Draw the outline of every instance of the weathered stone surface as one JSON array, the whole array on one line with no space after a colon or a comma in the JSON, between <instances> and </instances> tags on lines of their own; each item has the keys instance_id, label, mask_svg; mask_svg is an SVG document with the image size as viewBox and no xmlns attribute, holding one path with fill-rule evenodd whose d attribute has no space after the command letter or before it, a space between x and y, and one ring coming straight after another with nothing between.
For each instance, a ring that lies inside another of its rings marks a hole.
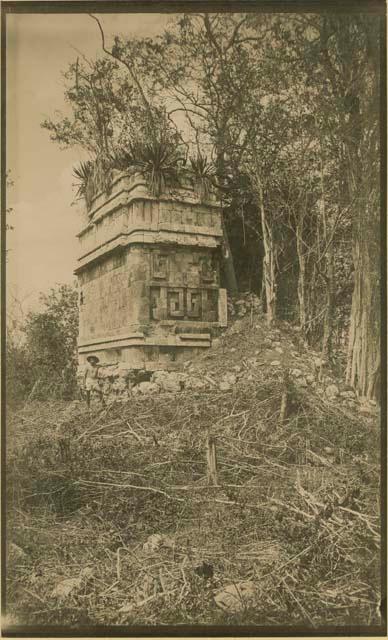
<instances>
[{"instance_id":1,"label":"weathered stone surface","mask_svg":"<svg viewBox=\"0 0 388 640\"><path fill-rule=\"evenodd\" d=\"M169 548L173 547L173 541L168 536L161 534L153 534L148 537L147 541L143 545L143 550L147 552L151 552L152 553L164 547L169 547Z\"/></svg>"},{"instance_id":2,"label":"weathered stone surface","mask_svg":"<svg viewBox=\"0 0 388 640\"><path fill-rule=\"evenodd\" d=\"M236 375L230 372L229 372L222 377L222 381L230 385L231 386L235 385L237 381L237 379Z\"/></svg>"},{"instance_id":3,"label":"weathered stone surface","mask_svg":"<svg viewBox=\"0 0 388 640\"><path fill-rule=\"evenodd\" d=\"M209 387L209 384L205 381L195 377L191 376L189 376L187 380L185 382L185 389L196 391L200 391L205 389Z\"/></svg>"},{"instance_id":4,"label":"weathered stone surface","mask_svg":"<svg viewBox=\"0 0 388 640\"><path fill-rule=\"evenodd\" d=\"M339 395L344 398L348 398L352 399L356 397L356 395L354 391L350 390L345 390L347 391L341 391Z\"/></svg>"},{"instance_id":5,"label":"weathered stone surface","mask_svg":"<svg viewBox=\"0 0 388 640\"><path fill-rule=\"evenodd\" d=\"M152 394L160 392L160 388L157 384L149 382L142 382L132 388L132 393L148 394Z\"/></svg>"},{"instance_id":6,"label":"weathered stone surface","mask_svg":"<svg viewBox=\"0 0 388 640\"><path fill-rule=\"evenodd\" d=\"M57 584L54 588L51 593L51 598L56 598L60 600L65 600L72 593L80 588L82 584L82 577L75 578L70 578L63 580Z\"/></svg>"},{"instance_id":7,"label":"weathered stone surface","mask_svg":"<svg viewBox=\"0 0 388 640\"><path fill-rule=\"evenodd\" d=\"M128 386L125 380L121 378L119 378L114 381L111 385L111 391L118 394L124 392L128 390Z\"/></svg>"},{"instance_id":8,"label":"weathered stone surface","mask_svg":"<svg viewBox=\"0 0 388 640\"><path fill-rule=\"evenodd\" d=\"M203 202L199 202L190 185L177 187L173 194L168 188L158 201L149 193L144 176L124 172L115 176L108 196L102 193L97 196L87 217L87 223L79 234L80 256L77 271L80 294L80 330L79 351L81 364L92 351L98 354L101 364L125 361L135 368L143 367L148 369L173 368L172 363L199 347L210 347L210 329L215 326L222 327L227 326L227 301L226 290L220 287L220 259L217 251L222 239L221 208L213 194ZM200 332L207 332L207 338L200 340L190 326L194 323L201 323ZM181 339L180 335L187 326L192 336L191 341ZM107 378L115 375L105 366L100 377ZM127 373L121 368L119 376L127 379ZM162 323L166 323L163 332L157 331ZM182 331L175 332L177 324ZM165 347L166 343L171 349L170 353Z\"/></svg>"},{"instance_id":9,"label":"weathered stone surface","mask_svg":"<svg viewBox=\"0 0 388 640\"><path fill-rule=\"evenodd\" d=\"M329 398L334 398L338 396L339 395L339 391L338 387L334 384L332 384L325 388L326 397L327 396Z\"/></svg>"},{"instance_id":10,"label":"weathered stone surface","mask_svg":"<svg viewBox=\"0 0 388 640\"><path fill-rule=\"evenodd\" d=\"M255 584L251 581L246 581L228 585L219 590L215 595L214 598L216 605L224 611L230 613L235 613L243 611L248 607L254 605L256 591Z\"/></svg>"},{"instance_id":11,"label":"weathered stone surface","mask_svg":"<svg viewBox=\"0 0 388 640\"><path fill-rule=\"evenodd\" d=\"M157 384L160 389L164 391L171 392L179 392L184 388L187 375L182 373L171 372L165 371L157 371L152 374L151 382Z\"/></svg>"},{"instance_id":12,"label":"weathered stone surface","mask_svg":"<svg viewBox=\"0 0 388 640\"><path fill-rule=\"evenodd\" d=\"M241 319L235 321L230 331L231 334L236 334L242 331L243 327L243 320Z\"/></svg>"}]
</instances>

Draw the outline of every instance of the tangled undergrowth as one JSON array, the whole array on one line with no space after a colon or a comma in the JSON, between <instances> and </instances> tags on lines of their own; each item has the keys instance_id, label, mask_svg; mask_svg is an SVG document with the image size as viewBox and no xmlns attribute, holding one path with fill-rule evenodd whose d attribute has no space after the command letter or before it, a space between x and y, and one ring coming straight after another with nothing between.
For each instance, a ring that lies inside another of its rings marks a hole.
<instances>
[{"instance_id":1,"label":"tangled undergrowth","mask_svg":"<svg viewBox=\"0 0 388 640\"><path fill-rule=\"evenodd\" d=\"M285 419L279 420L284 389L283 380L275 372L262 381L249 381L228 391L133 396L132 400L88 413L81 404L33 403L9 418L7 610L18 624L53 625L127 625L226 624L275 626L286 625L306 628L371 626L380 624L380 570L379 431L376 420L334 405L318 394L288 385L288 411ZM206 445L209 434L217 445L218 487L207 484ZM227 591L238 593L237 602L224 602Z\"/></svg>"}]
</instances>

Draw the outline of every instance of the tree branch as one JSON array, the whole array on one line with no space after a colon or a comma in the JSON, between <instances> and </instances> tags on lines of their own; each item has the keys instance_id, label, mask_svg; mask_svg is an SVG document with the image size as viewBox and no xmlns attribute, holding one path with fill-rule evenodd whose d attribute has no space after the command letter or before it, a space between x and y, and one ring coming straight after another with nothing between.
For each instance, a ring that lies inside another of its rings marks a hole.
<instances>
[{"instance_id":1,"label":"tree branch","mask_svg":"<svg viewBox=\"0 0 388 640\"><path fill-rule=\"evenodd\" d=\"M149 102L146 97L142 87L136 75L133 70L128 63L117 55L107 49L105 45L105 38L101 23L97 17L89 13L89 16L96 21L100 31L102 43L102 48L105 53L114 59L122 63L127 69L134 83L136 84L145 107L149 115L152 126L156 124L155 123L151 107Z\"/></svg>"}]
</instances>

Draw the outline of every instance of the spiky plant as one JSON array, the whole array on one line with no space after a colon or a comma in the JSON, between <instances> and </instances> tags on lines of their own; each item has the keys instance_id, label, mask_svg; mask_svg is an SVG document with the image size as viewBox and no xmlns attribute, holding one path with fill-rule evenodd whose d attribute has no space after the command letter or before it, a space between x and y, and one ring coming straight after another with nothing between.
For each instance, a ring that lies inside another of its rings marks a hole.
<instances>
[{"instance_id":1,"label":"spiky plant","mask_svg":"<svg viewBox=\"0 0 388 640\"><path fill-rule=\"evenodd\" d=\"M185 160L179 153L176 148L171 142L163 140L154 139L148 142L137 142L131 145L130 153L135 163L146 178L151 194L157 197L162 193L168 183L174 182L178 181L178 172L179 164Z\"/></svg>"},{"instance_id":2,"label":"spiky plant","mask_svg":"<svg viewBox=\"0 0 388 640\"><path fill-rule=\"evenodd\" d=\"M78 188L76 197L85 199L87 210L91 208L92 202L96 195L102 191L109 192L111 186L112 168L112 160L105 155L100 155L93 161L80 162L78 166L73 169L73 176L78 180L77 184Z\"/></svg>"},{"instance_id":3,"label":"spiky plant","mask_svg":"<svg viewBox=\"0 0 388 640\"><path fill-rule=\"evenodd\" d=\"M197 155L193 157L190 157L190 162L191 168L194 174L194 188L200 200L207 200L210 194L215 175L215 168L212 162L209 162L207 158L198 151Z\"/></svg>"},{"instance_id":4,"label":"spiky plant","mask_svg":"<svg viewBox=\"0 0 388 640\"><path fill-rule=\"evenodd\" d=\"M89 160L84 162L80 162L78 166L73 169L73 176L77 181L76 185L77 189L76 198L78 199L85 198L88 207L88 193L90 189L90 182L92 177L93 171L93 162Z\"/></svg>"}]
</instances>

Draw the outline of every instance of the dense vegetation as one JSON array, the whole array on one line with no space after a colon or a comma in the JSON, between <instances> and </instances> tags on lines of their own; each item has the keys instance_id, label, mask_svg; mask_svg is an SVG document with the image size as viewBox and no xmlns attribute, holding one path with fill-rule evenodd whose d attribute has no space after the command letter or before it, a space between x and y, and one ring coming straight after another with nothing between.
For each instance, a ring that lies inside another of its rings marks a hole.
<instances>
[{"instance_id":1,"label":"dense vegetation","mask_svg":"<svg viewBox=\"0 0 388 640\"><path fill-rule=\"evenodd\" d=\"M68 285L59 285L48 293L41 295L41 309L29 313L22 319L20 312L16 314L8 313L7 326L6 375L7 401L10 406L15 406L26 400L59 398L66 399L74 398L76 392L77 346L78 328L78 294L76 289Z\"/></svg>"},{"instance_id":2,"label":"dense vegetation","mask_svg":"<svg viewBox=\"0 0 388 640\"><path fill-rule=\"evenodd\" d=\"M102 410L95 404L90 412L82 402L32 401L9 417L7 504L8 518L7 611L10 623L41 630L49 625L75 626L78 630L96 625L121 625L129 632L133 625L151 625L147 631L155 632L155 625L260 625L267 632L283 626L317 632L323 628L354 635L363 630L382 629L380 574L379 427L375 405L362 406L350 390L333 399L321 391L331 382L325 377L322 389L313 367L317 354L300 345L299 333L283 321L277 329L268 329L261 313L234 321L214 348L192 362L186 373L207 384L202 389L144 395L133 393L125 403L118 398ZM206 448L209 433L216 445L218 487L208 483ZM308 388L301 385L292 366L312 375ZM292 369L286 383L283 368L271 362L276 356ZM224 391L218 382L232 375L235 382Z\"/></svg>"}]
</instances>

